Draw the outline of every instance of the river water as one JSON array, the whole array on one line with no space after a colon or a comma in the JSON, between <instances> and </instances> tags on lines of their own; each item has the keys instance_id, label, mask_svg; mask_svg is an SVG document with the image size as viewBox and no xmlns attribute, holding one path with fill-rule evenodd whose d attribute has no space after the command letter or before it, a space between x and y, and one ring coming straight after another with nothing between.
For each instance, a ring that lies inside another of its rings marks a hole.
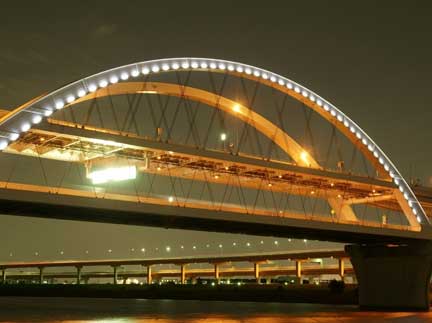
<instances>
[{"instance_id":1,"label":"river water","mask_svg":"<svg viewBox=\"0 0 432 323\"><path fill-rule=\"evenodd\" d=\"M355 306L344 306L305 304L264 303L242 302L196 301L160 300L114 299L72 298L30 298L0 297L0 322L67 322L74 323L87 322L128 323L234 323L242 322L259 323L326 323L330 322L347 323L357 323L361 322L372 323L378 322L395 323L405 323L432 322L432 313L418 313L362 312L357 310Z\"/></svg>"}]
</instances>

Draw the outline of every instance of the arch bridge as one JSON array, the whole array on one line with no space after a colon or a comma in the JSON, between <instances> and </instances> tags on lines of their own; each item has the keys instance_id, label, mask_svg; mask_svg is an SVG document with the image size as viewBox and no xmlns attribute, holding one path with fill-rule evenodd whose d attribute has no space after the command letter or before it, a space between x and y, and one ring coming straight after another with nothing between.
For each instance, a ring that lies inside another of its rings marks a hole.
<instances>
[{"instance_id":1,"label":"arch bridge","mask_svg":"<svg viewBox=\"0 0 432 323\"><path fill-rule=\"evenodd\" d=\"M340 109L304 86L275 73L242 63L206 58L174 58L140 62L111 69L76 81L34 99L13 110L0 112L0 208L4 214L228 232L307 238L352 243L347 248L360 283L360 305L428 308L427 283L431 272L430 243L431 238L432 194L426 188L411 187L377 143ZM401 292L398 298L386 288L397 281ZM377 292L374 283L380 279L390 282ZM367 274L380 267L382 275Z\"/></svg>"}]
</instances>

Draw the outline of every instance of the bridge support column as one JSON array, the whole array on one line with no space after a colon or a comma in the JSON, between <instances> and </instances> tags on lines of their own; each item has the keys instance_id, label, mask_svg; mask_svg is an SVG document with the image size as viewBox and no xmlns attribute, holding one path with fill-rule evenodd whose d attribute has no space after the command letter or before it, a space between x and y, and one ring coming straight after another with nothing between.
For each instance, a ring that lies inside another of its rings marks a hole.
<instances>
[{"instance_id":1,"label":"bridge support column","mask_svg":"<svg viewBox=\"0 0 432 323\"><path fill-rule=\"evenodd\" d=\"M220 277L219 264L214 264L214 276L218 284L220 281Z\"/></svg>"},{"instance_id":2,"label":"bridge support column","mask_svg":"<svg viewBox=\"0 0 432 323\"><path fill-rule=\"evenodd\" d=\"M116 266L113 266L113 284L115 285L117 284L118 276L118 268L120 267Z\"/></svg>"},{"instance_id":3,"label":"bridge support column","mask_svg":"<svg viewBox=\"0 0 432 323\"><path fill-rule=\"evenodd\" d=\"M361 245L349 245L345 246L345 250L350 256L359 285L359 304L362 308L422 310L428 311L430 306L429 295L429 286L432 269L432 242L418 242L407 245L393 246Z\"/></svg>"},{"instance_id":4,"label":"bridge support column","mask_svg":"<svg viewBox=\"0 0 432 323\"><path fill-rule=\"evenodd\" d=\"M147 268L147 284L152 284L152 269L151 265L148 265Z\"/></svg>"},{"instance_id":5,"label":"bridge support column","mask_svg":"<svg viewBox=\"0 0 432 323\"><path fill-rule=\"evenodd\" d=\"M299 280L299 284L302 284L302 264L301 260L296 260L296 276Z\"/></svg>"},{"instance_id":6,"label":"bridge support column","mask_svg":"<svg viewBox=\"0 0 432 323\"><path fill-rule=\"evenodd\" d=\"M39 284L43 284L44 278L43 274L44 270L44 267L39 267Z\"/></svg>"},{"instance_id":7,"label":"bridge support column","mask_svg":"<svg viewBox=\"0 0 432 323\"><path fill-rule=\"evenodd\" d=\"M260 283L260 264L258 263L254 263L254 276L255 278L257 283Z\"/></svg>"},{"instance_id":8,"label":"bridge support column","mask_svg":"<svg viewBox=\"0 0 432 323\"><path fill-rule=\"evenodd\" d=\"M186 264L181 264L181 284L185 284L186 282Z\"/></svg>"},{"instance_id":9,"label":"bridge support column","mask_svg":"<svg viewBox=\"0 0 432 323\"><path fill-rule=\"evenodd\" d=\"M79 285L80 285L81 281L81 276L82 268L81 266L77 266L76 269L77 269L76 284Z\"/></svg>"},{"instance_id":10,"label":"bridge support column","mask_svg":"<svg viewBox=\"0 0 432 323\"><path fill-rule=\"evenodd\" d=\"M338 259L338 264L339 264L338 268L340 277L342 281L344 280L345 272L345 263L343 258L339 258L341 259Z\"/></svg>"},{"instance_id":11,"label":"bridge support column","mask_svg":"<svg viewBox=\"0 0 432 323\"><path fill-rule=\"evenodd\" d=\"M6 283L6 276L7 278L6 270L4 267L2 270L2 277L1 281L3 285L4 284Z\"/></svg>"}]
</instances>

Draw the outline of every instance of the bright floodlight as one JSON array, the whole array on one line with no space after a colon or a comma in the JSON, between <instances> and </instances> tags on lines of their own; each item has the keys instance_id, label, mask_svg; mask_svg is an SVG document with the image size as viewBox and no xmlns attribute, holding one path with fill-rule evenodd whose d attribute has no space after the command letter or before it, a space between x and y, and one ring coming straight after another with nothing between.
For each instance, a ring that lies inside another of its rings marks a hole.
<instances>
[{"instance_id":1,"label":"bright floodlight","mask_svg":"<svg viewBox=\"0 0 432 323\"><path fill-rule=\"evenodd\" d=\"M93 84L90 84L88 88L90 92L95 92L97 89L97 85Z\"/></svg>"},{"instance_id":2,"label":"bright floodlight","mask_svg":"<svg viewBox=\"0 0 432 323\"><path fill-rule=\"evenodd\" d=\"M240 105L239 104L235 104L233 107L233 111L238 113L239 111L240 113Z\"/></svg>"},{"instance_id":3,"label":"bright floodlight","mask_svg":"<svg viewBox=\"0 0 432 323\"><path fill-rule=\"evenodd\" d=\"M18 139L19 138L19 134L17 133L12 133L9 135L9 139L12 141L14 141Z\"/></svg>"},{"instance_id":4,"label":"bright floodlight","mask_svg":"<svg viewBox=\"0 0 432 323\"><path fill-rule=\"evenodd\" d=\"M110 77L110 81L113 85L114 84L118 82L118 77L114 75Z\"/></svg>"},{"instance_id":5,"label":"bright floodlight","mask_svg":"<svg viewBox=\"0 0 432 323\"><path fill-rule=\"evenodd\" d=\"M301 160L306 164L310 163L309 162L308 157L308 153L306 151L302 151L300 155Z\"/></svg>"},{"instance_id":6,"label":"bright floodlight","mask_svg":"<svg viewBox=\"0 0 432 323\"><path fill-rule=\"evenodd\" d=\"M220 137L221 141L225 141L227 138L227 137L226 133L221 133Z\"/></svg>"},{"instance_id":7,"label":"bright floodlight","mask_svg":"<svg viewBox=\"0 0 432 323\"><path fill-rule=\"evenodd\" d=\"M8 142L6 140L2 140L1 142L0 140L0 150L1 150L5 149L8 145Z\"/></svg>"},{"instance_id":8,"label":"bright floodlight","mask_svg":"<svg viewBox=\"0 0 432 323\"><path fill-rule=\"evenodd\" d=\"M56 109L58 110L63 108L64 106L64 102L62 101L57 101L55 105Z\"/></svg>"},{"instance_id":9,"label":"bright floodlight","mask_svg":"<svg viewBox=\"0 0 432 323\"><path fill-rule=\"evenodd\" d=\"M107 80L102 80L99 82L99 86L103 88L105 88L108 84Z\"/></svg>"},{"instance_id":10,"label":"bright floodlight","mask_svg":"<svg viewBox=\"0 0 432 323\"><path fill-rule=\"evenodd\" d=\"M135 179L137 174L135 166L126 166L122 167L116 167L99 170L90 172L87 177L91 179L94 184L102 184L111 181L120 181L132 179Z\"/></svg>"},{"instance_id":11,"label":"bright floodlight","mask_svg":"<svg viewBox=\"0 0 432 323\"><path fill-rule=\"evenodd\" d=\"M80 89L78 92L78 97L82 97L86 95L86 91L84 89Z\"/></svg>"},{"instance_id":12,"label":"bright floodlight","mask_svg":"<svg viewBox=\"0 0 432 323\"><path fill-rule=\"evenodd\" d=\"M24 123L21 127L21 130L24 132L28 131L31 127L32 126L28 123Z\"/></svg>"},{"instance_id":13,"label":"bright floodlight","mask_svg":"<svg viewBox=\"0 0 432 323\"><path fill-rule=\"evenodd\" d=\"M34 115L36 116L33 116L32 121L32 123L37 124L41 122L42 120L42 116L38 115Z\"/></svg>"},{"instance_id":14,"label":"bright floodlight","mask_svg":"<svg viewBox=\"0 0 432 323\"><path fill-rule=\"evenodd\" d=\"M72 103L75 99L76 98L72 95L69 95L66 99L67 103Z\"/></svg>"}]
</instances>

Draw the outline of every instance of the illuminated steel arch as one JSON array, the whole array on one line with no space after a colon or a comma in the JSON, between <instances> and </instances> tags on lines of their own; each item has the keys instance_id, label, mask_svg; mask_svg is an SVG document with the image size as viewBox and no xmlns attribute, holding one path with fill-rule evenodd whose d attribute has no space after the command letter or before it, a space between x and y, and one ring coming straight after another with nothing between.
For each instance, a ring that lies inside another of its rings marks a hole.
<instances>
[{"instance_id":1,"label":"illuminated steel arch","mask_svg":"<svg viewBox=\"0 0 432 323\"><path fill-rule=\"evenodd\" d=\"M412 226L420 226L412 220L415 219L419 223L430 223L424 211L410 187L391 161L372 139L355 123L340 110L329 102L303 86L277 74L245 64L216 59L198 58L175 58L147 61L123 66L102 72L72 83L46 95L41 96L29 102L0 118L0 136L4 139L0 139L0 149L4 149L12 142L18 139L21 133L26 132L35 124L39 123L46 117L68 105L78 102L93 93L105 88L115 89L114 84L142 75L153 74L179 70L184 71L194 70L198 71L221 72L239 76L270 86L296 99L319 114L343 133L364 155L384 178L391 178L399 190L395 193L398 203ZM310 156L310 167L319 167ZM296 156L296 152L291 152L290 156ZM245 107L239 106L240 110ZM296 147L294 143L292 147Z\"/></svg>"},{"instance_id":2,"label":"illuminated steel arch","mask_svg":"<svg viewBox=\"0 0 432 323\"><path fill-rule=\"evenodd\" d=\"M126 83L114 84L109 89L103 88L98 90L93 93L86 95L67 105L71 106L86 101L107 96L138 93L155 94L161 94L182 97L207 104L209 106L222 110L255 128L271 140L292 158L299 165L316 168L321 168L317 161L303 149L303 147L285 132L274 124L251 109L232 100L203 90L184 86L180 87L176 84L172 84L153 82L124 82ZM356 217L353 211L349 205L344 205L340 200L330 197L328 200L338 217L350 221L356 221Z\"/></svg>"}]
</instances>

